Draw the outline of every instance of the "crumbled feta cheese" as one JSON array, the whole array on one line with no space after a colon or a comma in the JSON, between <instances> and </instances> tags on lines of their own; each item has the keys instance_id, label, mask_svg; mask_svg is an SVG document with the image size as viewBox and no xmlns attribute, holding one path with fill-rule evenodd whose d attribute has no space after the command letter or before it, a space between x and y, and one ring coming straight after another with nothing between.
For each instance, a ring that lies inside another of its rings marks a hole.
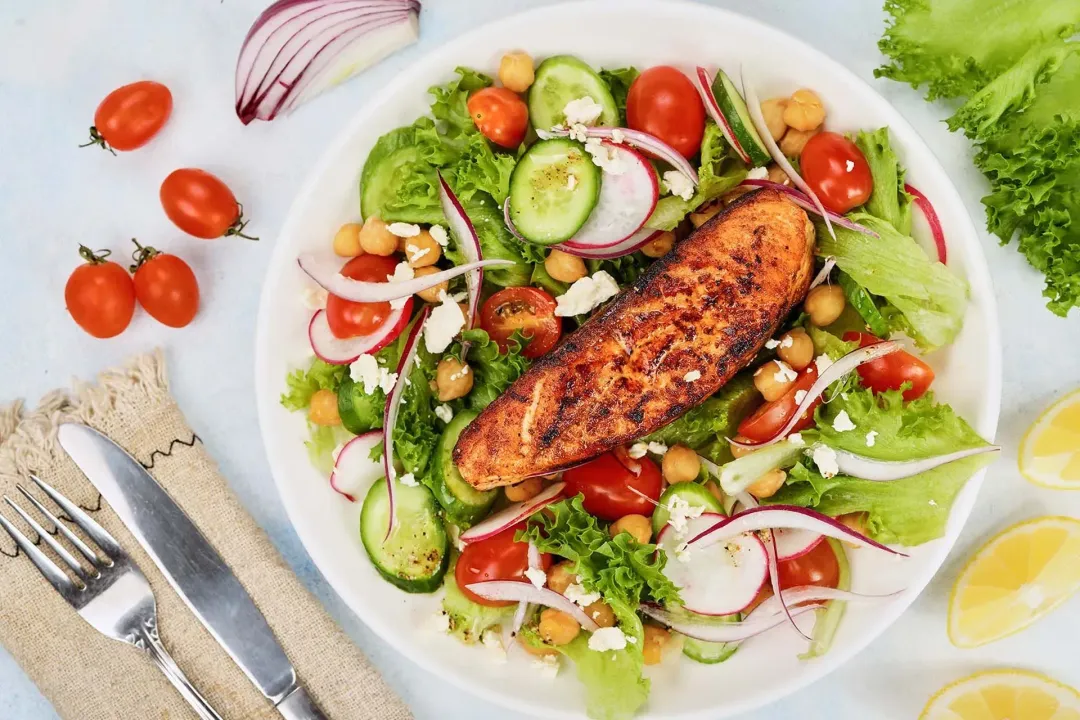
<instances>
[{"instance_id":1,"label":"crumbled feta cheese","mask_svg":"<svg viewBox=\"0 0 1080 720\"><path fill-rule=\"evenodd\" d=\"M783 339L779 346L779 347L784 348L788 348L792 347L794 343L793 336L790 334L785 334Z\"/></svg>"},{"instance_id":2,"label":"crumbled feta cheese","mask_svg":"<svg viewBox=\"0 0 1080 720\"><path fill-rule=\"evenodd\" d=\"M455 548L460 552L465 549L465 543L460 539L461 529L455 524L449 522L446 526L448 535Z\"/></svg>"},{"instance_id":3,"label":"crumbled feta cheese","mask_svg":"<svg viewBox=\"0 0 1080 720\"><path fill-rule=\"evenodd\" d=\"M433 308L423 329L426 350L430 353L436 354L444 352L465 325L465 318L459 305L443 292L440 297L441 303Z\"/></svg>"},{"instance_id":4,"label":"crumbled feta cheese","mask_svg":"<svg viewBox=\"0 0 1080 720\"><path fill-rule=\"evenodd\" d=\"M779 383L784 383L793 382L798 376L792 367L785 362L778 360L776 362L778 368L774 374L774 379Z\"/></svg>"},{"instance_id":5,"label":"crumbled feta cheese","mask_svg":"<svg viewBox=\"0 0 1080 720\"><path fill-rule=\"evenodd\" d=\"M584 277L574 282L567 291L556 299L557 305L554 315L562 317L571 317L588 313L600 304L618 294L619 288L613 277L606 271L601 270L590 276Z\"/></svg>"},{"instance_id":6,"label":"crumbled feta cheese","mask_svg":"<svg viewBox=\"0 0 1080 720\"><path fill-rule=\"evenodd\" d=\"M572 174L568 174L567 185L567 189L572 192L576 187L578 183L577 175Z\"/></svg>"},{"instance_id":7,"label":"crumbled feta cheese","mask_svg":"<svg viewBox=\"0 0 1080 720\"><path fill-rule=\"evenodd\" d=\"M648 445L641 442L636 442L628 449L628 456L633 459L639 459L647 454L648 450Z\"/></svg>"},{"instance_id":8,"label":"crumbled feta cheese","mask_svg":"<svg viewBox=\"0 0 1080 720\"><path fill-rule=\"evenodd\" d=\"M406 473L399 478L400 483L405 486L410 487L418 487L419 483L416 479L413 473Z\"/></svg>"},{"instance_id":9,"label":"crumbled feta cheese","mask_svg":"<svg viewBox=\"0 0 1080 720\"><path fill-rule=\"evenodd\" d=\"M613 128L611 134L611 141L617 144L622 144L625 139L625 133L619 128Z\"/></svg>"},{"instance_id":10,"label":"crumbled feta cheese","mask_svg":"<svg viewBox=\"0 0 1080 720\"><path fill-rule=\"evenodd\" d=\"M558 656L554 655L548 655L542 657L534 658L532 662L532 667L538 670L540 674L547 678L552 679L556 677L559 670L559 663Z\"/></svg>"},{"instance_id":11,"label":"crumbled feta cheese","mask_svg":"<svg viewBox=\"0 0 1080 720\"><path fill-rule=\"evenodd\" d=\"M837 455L833 449L825 445L817 445L812 452L812 458L824 478L832 478L840 472L837 464Z\"/></svg>"},{"instance_id":12,"label":"crumbled feta cheese","mask_svg":"<svg viewBox=\"0 0 1080 720\"><path fill-rule=\"evenodd\" d=\"M566 598L584 608L596 602L601 599L601 595L596 592L587 592L580 583L575 582L569 585L563 593Z\"/></svg>"},{"instance_id":13,"label":"crumbled feta cheese","mask_svg":"<svg viewBox=\"0 0 1080 720\"><path fill-rule=\"evenodd\" d=\"M676 546L674 552L675 557L678 562L686 563L690 561L689 541L684 541Z\"/></svg>"},{"instance_id":14,"label":"crumbled feta cheese","mask_svg":"<svg viewBox=\"0 0 1080 720\"><path fill-rule=\"evenodd\" d=\"M866 435L865 440L867 447L871 447L875 446L876 442L876 437L879 432L871 430Z\"/></svg>"},{"instance_id":15,"label":"crumbled feta cheese","mask_svg":"<svg viewBox=\"0 0 1080 720\"><path fill-rule=\"evenodd\" d=\"M332 450L331 457L336 466L337 459L344 448L344 443L340 443Z\"/></svg>"},{"instance_id":16,"label":"crumbled feta cheese","mask_svg":"<svg viewBox=\"0 0 1080 720\"><path fill-rule=\"evenodd\" d=\"M684 535L688 530L688 520L700 517L705 510L705 506L691 506L689 502L674 494L666 506L669 512L669 516L668 523L677 535Z\"/></svg>"},{"instance_id":17,"label":"crumbled feta cheese","mask_svg":"<svg viewBox=\"0 0 1080 720\"><path fill-rule=\"evenodd\" d=\"M769 339L765 344L765 348L771 350L778 348L780 344L779 340L773 339Z\"/></svg>"},{"instance_id":18,"label":"crumbled feta cheese","mask_svg":"<svg viewBox=\"0 0 1080 720\"><path fill-rule=\"evenodd\" d=\"M803 390L797 390L794 396L794 400L797 405L801 404L807 395L807 391Z\"/></svg>"},{"instance_id":19,"label":"crumbled feta cheese","mask_svg":"<svg viewBox=\"0 0 1080 720\"><path fill-rule=\"evenodd\" d=\"M842 409L834 419L832 426L837 432L844 432L856 429L855 425L851 420L847 412Z\"/></svg>"},{"instance_id":20,"label":"crumbled feta cheese","mask_svg":"<svg viewBox=\"0 0 1080 720\"><path fill-rule=\"evenodd\" d=\"M538 568L528 567L524 572L525 577L538 589L542 589L546 584L547 578L546 574L542 569Z\"/></svg>"},{"instance_id":21,"label":"crumbled feta cheese","mask_svg":"<svg viewBox=\"0 0 1080 720\"><path fill-rule=\"evenodd\" d=\"M446 229L439 225L434 225L429 228L429 233L434 241L443 248L447 247L449 240L448 234Z\"/></svg>"},{"instance_id":22,"label":"crumbled feta cheese","mask_svg":"<svg viewBox=\"0 0 1080 720\"><path fill-rule=\"evenodd\" d=\"M802 446L806 444L800 433L792 433L786 438L790 443L795 446Z\"/></svg>"},{"instance_id":23,"label":"crumbled feta cheese","mask_svg":"<svg viewBox=\"0 0 1080 720\"><path fill-rule=\"evenodd\" d=\"M301 292L301 299L304 307L310 310L320 310L326 307L329 295L325 289L319 286L308 286Z\"/></svg>"},{"instance_id":24,"label":"crumbled feta cheese","mask_svg":"<svg viewBox=\"0 0 1080 720\"><path fill-rule=\"evenodd\" d=\"M483 632L481 638L481 642L484 647L493 653L495 661L499 664L503 664L507 662L507 656L506 651L498 632L490 629Z\"/></svg>"},{"instance_id":25,"label":"crumbled feta cheese","mask_svg":"<svg viewBox=\"0 0 1080 720\"><path fill-rule=\"evenodd\" d=\"M815 358L814 362L819 375L825 372L833 363L832 359L825 354L821 354Z\"/></svg>"},{"instance_id":26,"label":"crumbled feta cheese","mask_svg":"<svg viewBox=\"0 0 1080 720\"><path fill-rule=\"evenodd\" d=\"M431 252L431 248L424 248L422 249L418 246L409 242L406 246L406 254L410 262L414 263L419 259L425 256Z\"/></svg>"},{"instance_id":27,"label":"crumbled feta cheese","mask_svg":"<svg viewBox=\"0 0 1080 720\"><path fill-rule=\"evenodd\" d=\"M756 179L758 180L767 179L768 175L768 171L766 167L755 167L750 170L747 174L747 179Z\"/></svg>"},{"instance_id":28,"label":"crumbled feta cheese","mask_svg":"<svg viewBox=\"0 0 1080 720\"><path fill-rule=\"evenodd\" d=\"M849 173L853 171L855 167L855 163L851 159L845 161L845 171Z\"/></svg>"},{"instance_id":29,"label":"crumbled feta cheese","mask_svg":"<svg viewBox=\"0 0 1080 720\"><path fill-rule=\"evenodd\" d=\"M465 291L460 291L451 296L454 301L460 303L465 302L468 298L468 293Z\"/></svg>"},{"instance_id":30,"label":"crumbled feta cheese","mask_svg":"<svg viewBox=\"0 0 1080 720\"><path fill-rule=\"evenodd\" d=\"M695 188L692 180L683 173L676 170L663 172L663 180L664 184L671 194L687 201L693 197Z\"/></svg>"},{"instance_id":31,"label":"crumbled feta cheese","mask_svg":"<svg viewBox=\"0 0 1080 720\"><path fill-rule=\"evenodd\" d=\"M661 456L667 453L668 450L668 446L662 443L653 441L648 443L648 451Z\"/></svg>"},{"instance_id":32,"label":"crumbled feta cheese","mask_svg":"<svg viewBox=\"0 0 1080 720\"><path fill-rule=\"evenodd\" d=\"M369 354L362 354L350 366L349 370L350 376L353 381L362 385L365 394L374 394L376 390L381 388L387 395L391 392L398 379L397 373L391 372L386 368L379 365L375 357Z\"/></svg>"},{"instance_id":33,"label":"crumbled feta cheese","mask_svg":"<svg viewBox=\"0 0 1080 720\"><path fill-rule=\"evenodd\" d=\"M580 124L587 125L593 123L600 117L603 112L603 107L589 96L583 96L567 103L563 110L568 125Z\"/></svg>"},{"instance_id":34,"label":"crumbled feta cheese","mask_svg":"<svg viewBox=\"0 0 1080 720\"><path fill-rule=\"evenodd\" d=\"M599 652L621 650L625 648L627 644L627 638L623 631L617 627L613 626L611 627L603 627L593 632L589 637L588 646L590 650Z\"/></svg>"},{"instance_id":35,"label":"crumbled feta cheese","mask_svg":"<svg viewBox=\"0 0 1080 720\"><path fill-rule=\"evenodd\" d=\"M569 138L580 142L584 142L588 141L587 126L580 123L570 124L569 131Z\"/></svg>"},{"instance_id":36,"label":"crumbled feta cheese","mask_svg":"<svg viewBox=\"0 0 1080 720\"><path fill-rule=\"evenodd\" d=\"M683 375L683 380L688 383L697 381L702 377L701 372L697 370L692 370Z\"/></svg>"},{"instance_id":37,"label":"crumbled feta cheese","mask_svg":"<svg viewBox=\"0 0 1080 720\"><path fill-rule=\"evenodd\" d=\"M445 423L450 423L454 415L453 411L450 406L444 403L436 407L434 411L436 416Z\"/></svg>"},{"instance_id":38,"label":"crumbled feta cheese","mask_svg":"<svg viewBox=\"0 0 1080 720\"><path fill-rule=\"evenodd\" d=\"M414 269L406 262L402 261L395 267L393 275L387 275L387 281L391 283L404 282L409 281L414 279L415 275ZM406 296L389 302L392 309L398 309L403 308L410 296Z\"/></svg>"},{"instance_id":39,"label":"crumbled feta cheese","mask_svg":"<svg viewBox=\"0 0 1080 720\"><path fill-rule=\"evenodd\" d=\"M420 225L398 222L388 224L387 230L392 234L398 237L406 238L410 237L414 237L420 234L421 230Z\"/></svg>"},{"instance_id":40,"label":"crumbled feta cheese","mask_svg":"<svg viewBox=\"0 0 1080 720\"><path fill-rule=\"evenodd\" d=\"M460 370L456 372L451 374L450 379L451 381L455 381L463 377L469 373L469 365L464 365Z\"/></svg>"},{"instance_id":41,"label":"crumbled feta cheese","mask_svg":"<svg viewBox=\"0 0 1080 720\"><path fill-rule=\"evenodd\" d=\"M443 634L448 633L451 627L450 616L446 611L440 610L432 616L427 623L428 629L436 633Z\"/></svg>"},{"instance_id":42,"label":"crumbled feta cheese","mask_svg":"<svg viewBox=\"0 0 1080 720\"><path fill-rule=\"evenodd\" d=\"M596 138L589 138L585 142L585 148L592 158L594 164L601 168L604 172L613 175L622 175L631 167L629 163L636 162L610 145L606 145Z\"/></svg>"}]
</instances>

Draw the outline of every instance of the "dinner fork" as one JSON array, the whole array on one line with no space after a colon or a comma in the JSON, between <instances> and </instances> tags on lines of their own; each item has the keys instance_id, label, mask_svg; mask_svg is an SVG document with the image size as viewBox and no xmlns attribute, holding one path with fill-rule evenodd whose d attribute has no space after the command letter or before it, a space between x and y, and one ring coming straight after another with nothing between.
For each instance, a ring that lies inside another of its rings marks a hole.
<instances>
[{"instance_id":1,"label":"dinner fork","mask_svg":"<svg viewBox=\"0 0 1080 720\"><path fill-rule=\"evenodd\" d=\"M86 535L104 554L103 558L61 521L36 497L19 484L16 488L88 562L88 569L22 507L6 495L2 498L66 565L75 580L0 513L0 524L48 581L81 617L106 636L132 645L148 653L155 664L203 720L222 720L220 716L193 686L169 655L158 637L156 603L153 593L144 575L113 537L84 511L38 477L31 475L31 479Z\"/></svg>"}]
</instances>

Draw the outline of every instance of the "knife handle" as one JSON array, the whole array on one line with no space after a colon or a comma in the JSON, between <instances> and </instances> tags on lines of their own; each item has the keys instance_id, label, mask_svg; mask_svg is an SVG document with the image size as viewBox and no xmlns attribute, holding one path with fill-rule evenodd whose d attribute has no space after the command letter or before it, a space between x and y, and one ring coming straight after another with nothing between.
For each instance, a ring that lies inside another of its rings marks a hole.
<instances>
[{"instance_id":1,"label":"knife handle","mask_svg":"<svg viewBox=\"0 0 1080 720\"><path fill-rule=\"evenodd\" d=\"M298 686L288 696L277 705L277 709L286 720L329 720L325 714L320 710L310 698L302 686Z\"/></svg>"}]
</instances>

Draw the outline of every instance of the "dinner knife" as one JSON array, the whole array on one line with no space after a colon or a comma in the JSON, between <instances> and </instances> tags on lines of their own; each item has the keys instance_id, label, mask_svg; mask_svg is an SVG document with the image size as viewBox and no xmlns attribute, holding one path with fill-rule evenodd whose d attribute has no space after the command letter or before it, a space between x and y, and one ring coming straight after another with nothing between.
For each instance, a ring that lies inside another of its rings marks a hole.
<instances>
[{"instance_id":1,"label":"dinner knife","mask_svg":"<svg viewBox=\"0 0 1080 720\"><path fill-rule=\"evenodd\" d=\"M85 425L66 423L58 428L59 443L110 505L196 616L259 690L287 720L328 720L299 683L295 671L264 617L236 577L192 521L142 465L109 438Z\"/></svg>"}]
</instances>

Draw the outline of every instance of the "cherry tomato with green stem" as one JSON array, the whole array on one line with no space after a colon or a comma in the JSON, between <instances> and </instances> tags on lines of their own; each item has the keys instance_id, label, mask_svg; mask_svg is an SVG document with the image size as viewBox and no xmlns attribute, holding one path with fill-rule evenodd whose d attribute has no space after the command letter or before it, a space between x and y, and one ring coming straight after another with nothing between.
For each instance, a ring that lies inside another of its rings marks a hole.
<instances>
[{"instance_id":1,"label":"cherry tomato with green stem","mask_svg":"<svg viewBox=\"0 0 1080 720\"><path fill-rule=\"evenodd\" d=\"M131 267L136 298L141 306L154 318L165 325L176 328L184 327L190 323L198 311L200 297L198 283L193 271L184 260L174 255L161 252L152 247L145 247L133 239L137 249L133 252L134 263Z\"/></svg>"},{"instance_id":2,"label":"cherry tomato with green stem","mask_svg":"<svg viewBox=\"0 0 1080 720\"><path fill-rule=\"evenodd\" d=\"M243 217L243 208L227 185L217 177L203 170L194 168L183 168L174 171L166 177L161 186L159 194L164 211L171 221L184 232L203 239L214 239L224 236L236 236L251 240L259 239L243 233L247 222Z\"/></svg>"},{"instance_id":3,"label":"cherry tomato with green stem","mask_svg":"<svg viewBox=\"0 0 1080 720\"><path fill-rule=\"evenodd\" d=\"M170 116L173 104L171 92L161 83L147 80L128 84L110 92L99 105L94 115L94 124L90 129L90 141L79 147L95 145L116 154L116 150L131 151L144 145L158 133Z\"/></svg>"},{"instance_id":4,"label":"cherry tomato with green stem","mask_svg":"<svg viewBox=\"0 0 1080 720\"><path fill-rule=\"evenodd\" d=\"M73 271L65 284L65 304L74 321L87 333L98 338L109 338L118 335L129 326L135 307L135 292L132 278L124 268L115 262L106 260L109 250L95 252L80 244L79 249L80 256L87 262Z\"/></svg>"}]
</instances>

